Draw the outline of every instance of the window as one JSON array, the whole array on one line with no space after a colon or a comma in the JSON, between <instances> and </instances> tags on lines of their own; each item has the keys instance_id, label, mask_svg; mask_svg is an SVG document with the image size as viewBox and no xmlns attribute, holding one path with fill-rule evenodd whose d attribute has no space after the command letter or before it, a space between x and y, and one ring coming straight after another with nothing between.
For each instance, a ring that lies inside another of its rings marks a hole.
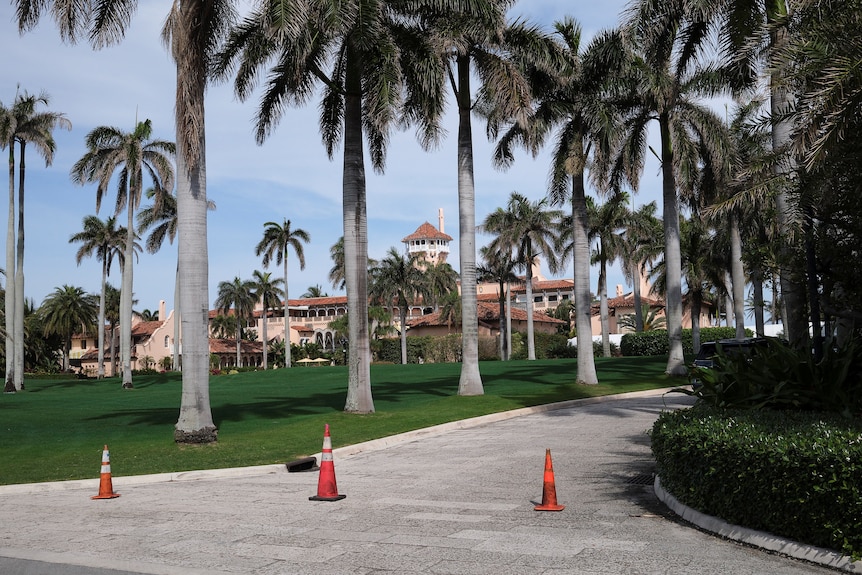
<instances>
[{"instance_id":1,"label":"window","mask_svg":"<svg viewBox=\"0 0 862 575\"><path fill-rule=\"evenodd\" d=\"M81 342L81 349L87 349L87 343L86 339L82 339Z\"/></svg>"},{"instance_id":2,"label":"window","mask_svg":"<svg viewBox=\"0 0 862 575\"><path fill-rule=\"evenodd\" d=\"M536 295L538 296L534 296L534 302L537 303L541 303L545 300L544 299L543 295Z\"/></svg>"},{"instance_id":3,"label":"window","mask_svg":"<svg viewBox=\"0 0 862 575\"><path fill-rule=\"evenodd\" d=\"M167 334L164 338L164 346L165 348L169 348L170 339L168 335Z\"/></svg>"},{"instance_id":4,"label":"window","mask_svg":"<svg viewBox=\"0 0 862 575\"><path fill-rule=\"evenodd\" d=\"M562 300L565 301L570 299L570 298L569 294L562 294Z\"/></svg>"},{"instance_id":5,"label":"window","mask_svg":"<svg viewBox=\"0 0 862 575\"><path fill-rule=\"evenodd\" d=\"M551 302L555 302L558 300L558 296L556 295L549 295L548 297L548 301Z\"/></svg>"}]
</instances>

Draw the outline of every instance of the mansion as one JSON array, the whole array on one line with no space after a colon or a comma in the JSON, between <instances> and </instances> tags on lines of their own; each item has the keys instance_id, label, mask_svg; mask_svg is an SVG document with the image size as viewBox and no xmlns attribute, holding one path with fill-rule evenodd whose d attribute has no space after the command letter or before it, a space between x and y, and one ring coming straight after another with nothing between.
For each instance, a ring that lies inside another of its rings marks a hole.
<instances>
[{"instance_id":1,"label":"mansion","mask_svg":"<svg viewBox=\"0 0 862 575\"><path fill-rule=\"evenodd\" d=\"M296 345L312 342L329 351L341 347L340 337L329 323L347 314L347 296L329 296L288 300L286 309L290 319L290 333L285 333L284 308L263 310L261 304L257 305L247 327L257 333L258 341L241 341L241 366L257 366L262 364L263 344L261 340L265 321L269 341L284 341ZM175 313L165 310L165 302L161 300L156 321L132 321L132 369L162 368L175 353ZM537 332L556 333L564 322L551 316L560 304L574 299L573 281L569 279L545 279L537 266L531 268L534 328ZM406 253L415 254L424 262L441 263L446 261L452 237L444 233L443 213L440 209L438 228L427 222L402 239ZM409 307L406 327L411 335L443 335L460 332L460 326L445 321L438 311L420 301ZM499 288L497 283L480 283L477 287L480 335L493 337L499 336ZM97 367L96 338L78 335L73 338L70 356L73 365L90 374L95 374ZM526 331L526 282L523 277L519 283L510 284L512 331ZM632 294L623 294L622 286L617 286L615 298L609 298L610 333L619 333L618 318L635 312ZM236 364L235 339L224 340L210 337L210 351L219 358L221 366L231 367ZM643 302L664 315L663 302L648 298L649 285L642 286ZM598 303L594 303L592 314L592 333L601 334ZM105 349L105 374L111 375L110 351ZM209 314L210 323L220 312L212 309ZM399 316L398 308L388 309L394 319ZM702 325L708 325L708 308L702 319ZM688 313L683 319L685 325L692 325ZM402 329L396 320L395 330Z\"/></svg>"}]
</instances>

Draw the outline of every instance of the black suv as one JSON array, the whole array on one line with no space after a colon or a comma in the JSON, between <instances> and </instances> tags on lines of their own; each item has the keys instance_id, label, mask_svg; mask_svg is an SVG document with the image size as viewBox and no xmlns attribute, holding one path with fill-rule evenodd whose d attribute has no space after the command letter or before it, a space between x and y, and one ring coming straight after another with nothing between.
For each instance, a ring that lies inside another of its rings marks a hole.
<instances>
[{"instance_id":1,"label":"black suv","mask_svg":"<svg viewBox=\"0 0 862 575\"><path fill-rule=\"evenodd\" d=\"M702 343L699 351L695 358L693 365L694 368L704 368L709 369L713 367L715 358L717 357L717 346L720 346L722 351L726 355L735 355L740 354L748 356L755 354L757 348L765 348L769 341L765 338L747 338L742 340L734 339L726 339ZM691 383L696 389L700 384L696 370L692 370Z\"/></svg>"}]
</instances>

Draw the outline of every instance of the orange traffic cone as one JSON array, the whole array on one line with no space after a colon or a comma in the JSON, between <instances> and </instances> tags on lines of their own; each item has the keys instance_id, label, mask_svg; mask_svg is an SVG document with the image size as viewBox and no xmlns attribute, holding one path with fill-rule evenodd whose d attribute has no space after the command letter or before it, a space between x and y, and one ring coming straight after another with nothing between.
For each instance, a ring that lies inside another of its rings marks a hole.
<instances>
[{"instance_id":1,"label":"orange traffic cone","mask_svg":"<svg viewBox=\"0 0 862 575\"><path fill-rule=\"evenodd\" d=\"M90 498L93 499L111 499L119 497L121 495L113 492L109 454L108 446L105 444L102 457L99 494Z\"/></svg>"},{"instance_id":2,"label":"orange traffic cone","mask_svg":"<svg viewBox=\"0 0 862 575\"><path fill-rule=\"evenodd\" d=\"M337 501L345 498L347 496L338 494L332 452L329 425L325 423L325 428L319 475L318 491L316 496L309 497L309 500L318 501Z\"/></svg>"},{"instance_id":3,"label":"orange traffic cone","mask_svg":"<svg viewBox=\"0 0 862 575\"><path fill-rule=\"evenodd\" d=\"M541 511L560 511L564 509L565 505L558 505L556 497L554 474L551 456L549 448L546 452L544 472L544 482L542 502L541 505L534 507L534 510Z\"/></svg>"}]
</instances>

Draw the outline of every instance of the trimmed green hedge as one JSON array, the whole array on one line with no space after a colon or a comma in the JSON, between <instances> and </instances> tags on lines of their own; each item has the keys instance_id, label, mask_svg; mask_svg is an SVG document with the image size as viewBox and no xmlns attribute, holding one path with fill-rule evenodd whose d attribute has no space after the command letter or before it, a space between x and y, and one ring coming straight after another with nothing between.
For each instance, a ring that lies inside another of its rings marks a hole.
<instances>
[{"instance_id":1,"label":"trimmed green hedge","mask_svg":"<svg viewBox=\"0 0 862 575\"><path fill-rule=\"evenodd\" d=\"M683 503L704 513L722 518L730 523L765 531L794 540L836 550L856 558L862 556L862 458L862 420L843 418L837 414L785 411L722 410L701 404L693 408L663 413L651 428L652 448L663 487Z\"/></svg>"},{"instance_id":2,"label":"trimmed green hedge","mask_svg":"<svg viewBox=\"0 0 862 575\"><path fill-rule=\"evenodd\" d=\"M624 334L621 339L620 349L623 356L636 356L667 355L669 351L668 335L667 330L653 330L644 332ZM706 327L700 329L700 343L715 341L723 339L731 339L736 337L736 331L734 327ZM684 354L694 354L692 331L691 329L682 329L682 339ZM746 330L746 336L750 337L754 335L750 330Z\"/></svg>"}]
</instances>

